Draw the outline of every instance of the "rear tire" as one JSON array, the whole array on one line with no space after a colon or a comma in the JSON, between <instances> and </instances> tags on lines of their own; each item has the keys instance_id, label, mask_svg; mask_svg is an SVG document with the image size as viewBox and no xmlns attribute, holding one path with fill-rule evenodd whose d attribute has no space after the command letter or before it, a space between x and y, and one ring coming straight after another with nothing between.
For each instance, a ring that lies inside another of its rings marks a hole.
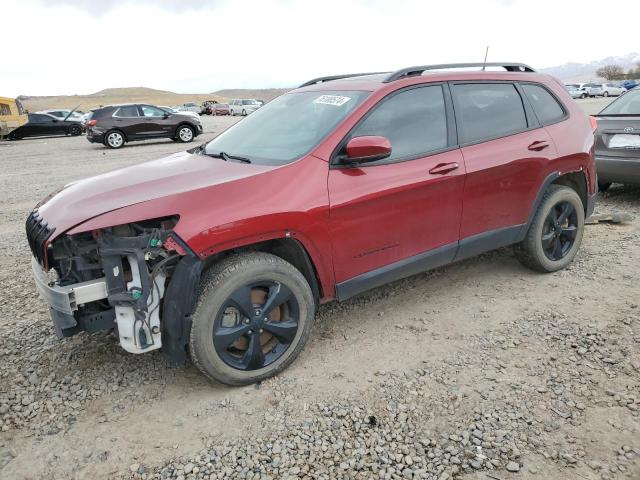
<instances>
[{"instance_id":1,"label":"rear tire","mask_svg":"<svg viewBox=\"0 0 640 480\"><path fill-rule=\"evenodd\" d=\"M545 194L538 208L524 240L515 248L516 256L521 263L527 267L540 272L549 273L565 268L574 258L580 246L584 231L584 206L578 194L571 188L560 185L551 185Z\"/></svg>"},{"instance_id":2,"label":"rear tire","mask_svg":"<svg viewBox=\"0 0 640 480\"><path fill-rule=\"evenodd\" d=\"M68 134L72 136L77 136L81 135L82 131L81 127L80 127L77 125L71 125L68 130Z\"/></svg>"},{"instance_id":3,"label":"rear tire","mask_svg":"<svg viewBox=\"0 0 640 480\"><path fill-rule=\"evenodd\" d=\"M242 112L242 116L246 116L247 114L245 109L243 109Z\"/></svg>"},{"instance_id":4,"label":"rear tire","mask_svg":"<svg viewBox=\"0 0 640 480\"><path fill-rule=\"evenodd\" d=\"M603 97L609 97L609 95L608 91L606 91L603 93Z\"/></svg>"},{"instance_id":5,"label":"rear tire","mask_svg":"<svg viewBox=\"0 0 640 480\"><path fill-rule=\"evenodd\" d=\"M261 381L282 371L292 363L304 347L310 335L315 313L315 301L310 287L303 275L292 265L280 258L269 253L251 252L227 257L205 273L202 280L198 304L193 315L190 337L190 352L193 363L209 378L228 385L245 385Z\"/></svg>"},{"instance_id":6,"label":"rear tire","mask_svg":"<svg viewBox=\"0 0 640 480\"><path fill-rule=\"evenodd\" d=\"M115 130L110 130L105 134L104 139L104 144L109 148L114 149L118 149L124 146L125 140L124 136L121 131Z\"/></svg>"}]
</instances>

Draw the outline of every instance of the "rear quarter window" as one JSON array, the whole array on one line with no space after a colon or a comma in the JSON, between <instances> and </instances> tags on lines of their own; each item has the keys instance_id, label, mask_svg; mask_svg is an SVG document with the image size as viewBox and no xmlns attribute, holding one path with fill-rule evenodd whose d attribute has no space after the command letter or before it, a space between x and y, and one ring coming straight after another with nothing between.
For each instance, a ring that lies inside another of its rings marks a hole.
<instances>
[{"instance_id":1,"label":"rear quarter window","mask_svg":"<svg viewBox=\"0 0 640 480\"><path fill-rule=\"evenodd\" d=\"M544 125L555 123L565 118L566 114L564 109L555 97L545 88L539 85L527 84L523 84L522 88L530 102L539 121Z\"/></svg>"},{"instance_id":2,"label":"rear quarter window","mask_svg":"<svg viewBox=\"0 0 640 480\"><path fill-rule=\"evenodd\" d=\"M455 109L459 132L460 143L469 144L510 135L524 131L528 128L524 105L515 85L509 83L505 84L493 83L489 84L475 83L468 84L455 84L453 90L455 102Z\"/></svg>"}]
</instances>

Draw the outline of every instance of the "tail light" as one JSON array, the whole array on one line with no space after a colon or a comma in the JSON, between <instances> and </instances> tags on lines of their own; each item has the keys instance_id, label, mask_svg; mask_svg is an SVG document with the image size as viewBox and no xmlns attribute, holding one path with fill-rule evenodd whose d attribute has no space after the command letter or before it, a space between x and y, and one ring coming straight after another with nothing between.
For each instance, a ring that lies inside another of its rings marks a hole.
<instances>
[{"instance_id":1,"label":"tail light","mask_svg":"<svg viewBox=\"0 0 640 480\"><path fill-rule=\"evenodd\" d=\"M597 130L597 121L596 117L592 116L589 116L590 120L592 129L594 132Z\"/></svg>"},{"instance_id":2,"label":"tail light","mask_svg":"<svg viewBox=\"0 0 640 480\"><path fill-rule=\"evenodd\" d=\"M92 127L96 125L97 123L97 121L95 120L90 120L84 124L88 127Z\"/></svg>"}]
</instances>

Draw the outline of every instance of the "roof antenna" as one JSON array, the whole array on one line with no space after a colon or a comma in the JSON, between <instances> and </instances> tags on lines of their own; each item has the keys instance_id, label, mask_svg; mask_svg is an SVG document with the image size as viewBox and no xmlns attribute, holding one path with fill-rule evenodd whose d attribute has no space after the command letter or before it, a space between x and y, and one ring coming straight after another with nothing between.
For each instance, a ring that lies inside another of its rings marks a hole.
<instances>
[{"instance_id":1,"label":"roof antenna","mask_svg":"<svg viewBox=\"0 0 640 480\"><path fill-rule=\"evenodd\" d=\"M483 64L482 71L485 71L486 67L487 58L489 49L489 46L486 47L486 48L484 60Z\"/></svg>"}]
</instances>

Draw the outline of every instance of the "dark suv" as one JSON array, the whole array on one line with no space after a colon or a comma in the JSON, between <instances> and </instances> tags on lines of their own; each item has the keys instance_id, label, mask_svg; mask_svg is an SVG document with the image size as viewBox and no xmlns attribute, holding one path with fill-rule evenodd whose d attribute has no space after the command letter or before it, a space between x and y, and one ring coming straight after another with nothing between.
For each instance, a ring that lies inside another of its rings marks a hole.
<instances>
[{"instance_id":1,"label":"dark suv","mask_svg":"<svg viewBox=\"0 0 640 480\"><path fill-rule=\"evenodd\" d=\"M86 123L88 141L94 143L101 143L110 148L116 149L122 147L125 142L162 138L170 138L176 141L187 143L203 132L202 125L198 117L170 112L154 106L142 104L126 104L109 106L94 110Z\"/></svg>"},{"instance_id":2,"label":"dark suv","mask_svg":"<svg viewBox=\"0 0 640 480\"><path fill-rule=\"evenodd\" d=\"M177 154L70 184L38 205L27 218L27 235L34 257L31 264L38 289L48 303L58 336L116 328L122 348L136 354L160 348L175 361L187 356L210 378L234 385L259 381L282 370L294 360L308 339L318 303L343 300L380 285L510 244L523 264L539 272L554 272L568 265L576 255L583 236L584 219L593 209L596 187L594 156L594 125L556 79L519 64L499 64L505 71L483 71L494 64L463 64L476 71L451 71L456 65L412 67L391 73L335 76L315 79L265 105L205 145ZM453 294L451 301L465 301Z\"/></svg>"}]
</instances>

